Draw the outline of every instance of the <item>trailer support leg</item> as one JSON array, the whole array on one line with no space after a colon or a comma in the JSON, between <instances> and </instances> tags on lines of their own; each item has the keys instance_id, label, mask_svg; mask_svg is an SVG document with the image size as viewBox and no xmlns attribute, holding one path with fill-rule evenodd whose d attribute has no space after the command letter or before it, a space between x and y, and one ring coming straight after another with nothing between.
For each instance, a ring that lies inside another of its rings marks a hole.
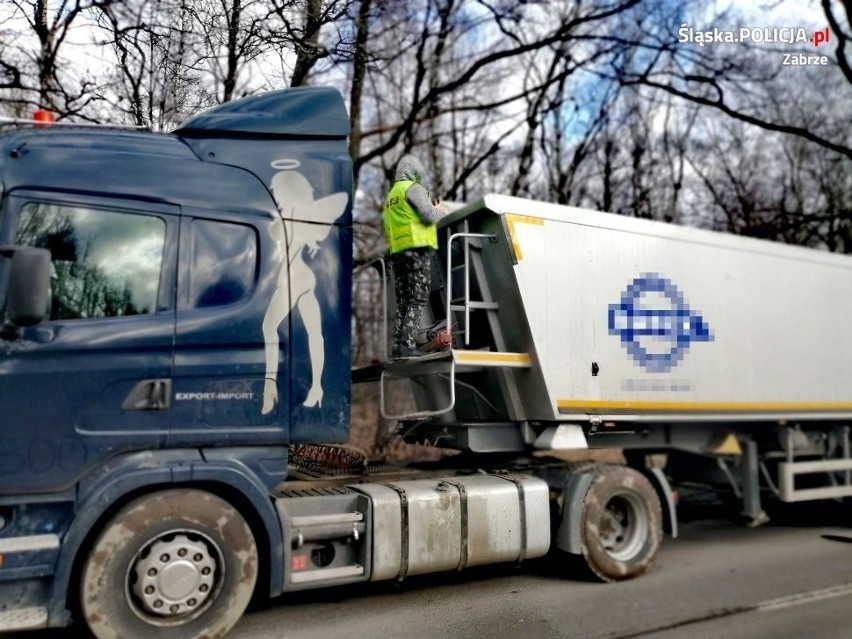
<instances>
[{"instance_id":1,"label":"trailer support leg","mask_svg":"<svg viewBox=\"0 0 852 639\"><path fill-rule=\"evenodd\" d=\"M747 527L757 527L768 522L769 518L762 508L760 492L760 471L757 446L756 442L749 438L743 438L739 441L743 449L742 466L741 470L742 478L742 507L741 516Z\"/></svg>"}]
</instances>

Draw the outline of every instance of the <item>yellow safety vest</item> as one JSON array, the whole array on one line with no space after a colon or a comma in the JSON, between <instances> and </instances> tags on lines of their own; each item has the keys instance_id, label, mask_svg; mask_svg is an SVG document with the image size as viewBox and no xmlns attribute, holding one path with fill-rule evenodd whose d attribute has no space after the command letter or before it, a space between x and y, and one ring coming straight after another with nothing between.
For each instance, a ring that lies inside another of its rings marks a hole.
<instances>
[{"instance_id":1,"label":"yellow safety vest","mask_svg":"<svg viewBox=\"0 0 852 639\"><path fill-rule=\"evenodd\" d=\"M383 214L383 223L386 239L392 255L412 248L425 247L438 248L437 233L436 226L432 224L424 224L417 213L405 198L405 192L416 182L410 181L397 181L392 187L387 197Z\"/></svg>"}]
</instances>

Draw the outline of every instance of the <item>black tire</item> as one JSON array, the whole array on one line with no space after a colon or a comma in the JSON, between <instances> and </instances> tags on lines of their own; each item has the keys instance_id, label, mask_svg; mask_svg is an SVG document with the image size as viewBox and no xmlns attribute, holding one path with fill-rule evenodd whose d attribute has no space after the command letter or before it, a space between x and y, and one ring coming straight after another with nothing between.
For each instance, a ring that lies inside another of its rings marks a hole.
<instances>
[{"instance_id":1,"label":"black tire","mask_svg":"<svg viewBox=\"0 0 852 639\"><path fill-rule=\"evenodd\" d=\"M204 491L191 489L171 489L140 497L122 508L100 533L84 564L81 577L81 607L86 622L97 639L189 639L197 637L221 637L237 622L251 599L258 574L258 552L251 529L237 510L223 499Z\"/></svg>"},{"instance_id":2,"label":"black tire","mask_svg":"<svg viewBox=\"0 0 852 639\"><path fill-rule=\"evenodd\" d=\"M658 495L647 478L634 469L623 466L599 466L584 499L581 527L582 552L586 566L594 577L607 582L629 579L644 573L654 560L662 540L662 508Z\"/></svg>"}]
</instances>

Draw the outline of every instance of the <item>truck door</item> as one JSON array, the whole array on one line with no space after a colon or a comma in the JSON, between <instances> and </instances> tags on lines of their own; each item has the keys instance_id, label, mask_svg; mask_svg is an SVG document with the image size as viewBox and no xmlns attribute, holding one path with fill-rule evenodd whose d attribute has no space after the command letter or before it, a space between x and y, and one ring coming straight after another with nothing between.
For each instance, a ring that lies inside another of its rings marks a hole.
<instances>
[{"instance_id":1,"label":"truck door","mask_svg":"<svg viewBox=\"0 0 852 639\"><path fill-rule=\"evenodd\" d=\"M178 215L175 207L147 204L139 208L127 201L18 191L7 199L2 221L3 238L12 238L15 244L47 248L51 254L51 300L48 320L0 341L0 404L4 407L0 429L0 492L57 491L73 485L87 470L109 456L128 450L155 448L165 443L170 423L170 382L173 358L175 254Z\"/></svg>"},{"instance_id":2,"label":"truck door","mask_svg":"<svg viewBox=\"0 0 852 639\"><path fill-rule=\"evenodd\" d=\"M267 290L276 284L261 277L260 261L261 255L273 252L269 245L261 252L261 241L271 244L266 226L261 233L254 224L220 217L209 211L192 214L185 211L181 226L178 298L177 306L173 425L169 447L192 446L251 445L286 441L289 419L288 384L280 384L278 399L272 410L264 411L265 349L262 324L269 297ZM277 333L281 352L287 353L289 333L287 322L282 322Z\"/></svg>"}]
</instances>

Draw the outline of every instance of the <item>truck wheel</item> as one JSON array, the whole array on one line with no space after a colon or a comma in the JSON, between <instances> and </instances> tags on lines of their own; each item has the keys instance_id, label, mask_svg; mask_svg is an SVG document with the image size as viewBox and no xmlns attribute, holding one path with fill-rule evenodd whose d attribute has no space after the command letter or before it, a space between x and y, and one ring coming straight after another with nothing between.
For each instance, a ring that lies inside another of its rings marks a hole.
<instances>
[{"instance_id":1,"label":"truck wheel","mask_svg":"<svg viewBox=\"0 0 852 639\"><path fill-rule=\"evenodd\" d=\"M82 571L81 606L87 624L98 639L187 639L197 637L221 637L236 623L246 608L253 593L258 571L258 552L251 530L239 512L223 499L204 491L191 489L172 489L140 497L122 508L103 530L89 553Z\"/></svg>"},{"instance_id":2,"label":"truck wheel","mask_svg":"<svg viewBox=\"0 0 852 639\"><path fill-rule=\"evenodd\" d=\"M662 536L662 508L656 492L650 482L639 472L626 466L603 466L595 469L595 476L585 496L581 528L582 552L588 569L599 579L605 581L625 580L642 574L651 564L658 550Z\"/></svg>"}]
</instances>

